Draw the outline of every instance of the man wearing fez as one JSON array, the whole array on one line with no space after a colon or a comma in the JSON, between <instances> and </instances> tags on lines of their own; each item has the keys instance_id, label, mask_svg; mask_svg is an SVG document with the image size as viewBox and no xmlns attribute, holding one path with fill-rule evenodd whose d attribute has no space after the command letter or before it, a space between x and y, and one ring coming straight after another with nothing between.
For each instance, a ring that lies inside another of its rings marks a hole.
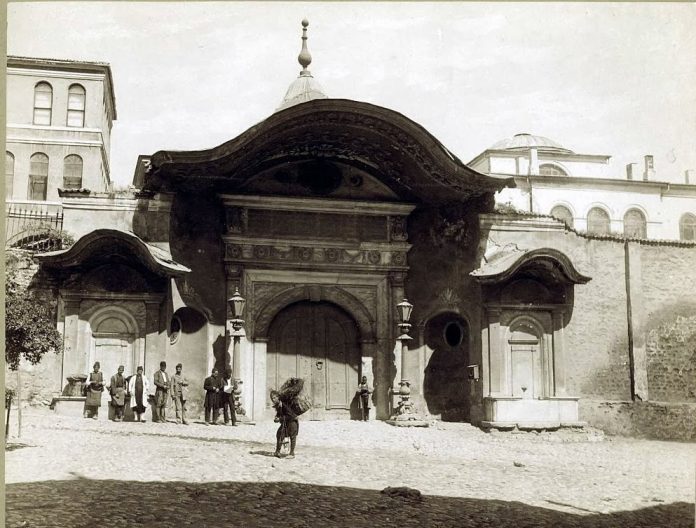
<instances>
[{"instance_id":1,"label":"man wearing fez","mask_svg":"<svg viewBox=\"0 0 696 528\"><path fill-rule=\"evenodd\" d=\"M216 425L219 415L219 410L221 406L221 395L224 385L222 380L218 374L219 372L217 368L213 368L212 371L211 376L206 378L204 382L204 390L206 391L205 402L205 420L206 424Z\"/></svg>"},{"instance_id":2,"label":"man wearing fez","mask_svg":"<svg viewBox=\"0 0 696 528\"><path fill-rule=\"evenodd\" d=\"M188 389L188 381L182 376L182 364L180 363L176 365L176 373L172 376L171 395L175 406L177 423L188 424L186 417L186 404Z\"/></svg>"},{"instance_id":3,"label":"man wearing fez","mask_svg":"<svg viewBox=\"0 0 696 528\"><path fill-rule=\"evenodd\" d=\"M112 376L110 381L109 392L111 396L111 403L114 408L114 421L118 422L123 421L125 402L125 398L127 390L126 378L123 376L124 366L120 365L116 374Z\"/></svg>"},{"instance_id":4,"label":"man wearing fez","mask_svg":"<svg viewBox=\"0 0 696 528\"><path fill-rule=\"evenodd\" d=\"M166 423L166 408L170 382L169 377L166 372L166 361L160 361L160 369L154 374L154 383L156 387L155 398L155 406L153 416L155 422Z\"/></svg>"},{"instance_id":5,"label":"man wearing fez","mask_svg":"<svg viewBox=\"0 0 696 528\"><path fill-rule=\"evenodd\" d=\"M101 404L101 397L104 389L103 374L100 370L100 362L94 362L93 371L89 376L84 389L84 393L86 397L84 415L85 418L89 418L98 419L98 411Z\"/></svg>"}]
</instances>

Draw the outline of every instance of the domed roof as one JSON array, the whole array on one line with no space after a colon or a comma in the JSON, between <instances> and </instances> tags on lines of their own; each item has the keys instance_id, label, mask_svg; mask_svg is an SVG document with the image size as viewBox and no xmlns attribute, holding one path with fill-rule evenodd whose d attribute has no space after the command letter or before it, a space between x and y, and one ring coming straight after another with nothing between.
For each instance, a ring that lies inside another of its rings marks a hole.
<instances>
[{"instance_id":1,"label":"domed roof","mask_svg":"<svg viewBox=\"0 0 696 528\"><path fill-rule=\"evenodd\" d=\"M502 140L494 144L489 150L503 150L528 149L531 147L535 147L539 149L559 151L558 152L572 153L572 151L564 147L558 143L546 137L534 135L526 133L515 134L512 138Z\"/></svg>"},{"instance_id":2,"label":"domed roof","mask_svg":"<svg viewBox=\"0 0 696 528\"><path fill-rule=\"evenodd\" d=\"M313 77L309 71L303 71L298 78L291 83L281 104L276 110L280 110L315 99L326 99L327 97L323 92L323 90L319 83Z\"/></svg>"},{"instance_id":3,"label":"domed roof","mask_svg":"<svg viewBox=\"0 0 696 528\"><path fill-rule=\"evenodd\" d=\"M309 23L305 18L302 22L303 29L302 42L302 48L298 57L298 61L302 67L299 77L290 85L281 104L275 111L279 111L289 107L315 99L326 99L327 97L319 83L314 79L307 67L311 64L312 58L307 47L307 28Z\"/></svg>"}]
</instances>

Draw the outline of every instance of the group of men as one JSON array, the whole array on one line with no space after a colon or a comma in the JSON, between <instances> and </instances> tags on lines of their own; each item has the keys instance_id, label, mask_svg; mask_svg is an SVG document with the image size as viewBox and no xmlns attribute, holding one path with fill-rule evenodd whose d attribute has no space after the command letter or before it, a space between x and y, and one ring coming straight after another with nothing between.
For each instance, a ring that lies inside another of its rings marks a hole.
<instances>
[{"instance_id":1,"label":"group of men","mask_svg":"<svg viewBox=\"0 0 696 528\"><path fill-rule=\"evenodd\" d=\"M155 372L153 380L155 387L153 414L153 422L166 423L166 409L170 399L174 402L177 423L188 425L186 418L186 403L189 383L182 374L183 367L181 363L176 365L176 374L170 376L166 371L166 362L161 361L159 370ZM146 410L149 391L149 381L143 373L143 367L139 366L135 375L128 378L124 377L124 366L119 366L116 374L112 376L108 387L111 398L111 404L114 408L114 421L123 421L126 396L130 395L130 404L138 421L143 421L142 416ZM95 366L95 372L98 372L98 362Z\"/></svg>"},{"instance_id":2,"label":"group of men","mask_svg":"<svg viewBox=\"0 0 696 528\"><path fill-rule=\"evenodd\" d=\"M235 404L235 391L237 387L236 381L231 380L228 372L225 373L224 377L220 377L218 368L213 368L210 377L207 377L204 382L204 389L206 393L204 406L205 410L205 424L217 425L221 408L223 411L224 425L236 426L237 422Z\"/></svg>"}]
</instances>

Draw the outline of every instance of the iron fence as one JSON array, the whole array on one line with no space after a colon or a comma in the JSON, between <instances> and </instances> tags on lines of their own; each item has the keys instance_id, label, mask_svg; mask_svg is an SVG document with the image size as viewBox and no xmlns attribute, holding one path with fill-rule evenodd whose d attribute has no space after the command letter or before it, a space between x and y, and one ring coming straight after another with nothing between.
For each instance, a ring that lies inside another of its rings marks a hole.
<instances>
[{"instance_id":1,"label":"iron fence","mask_svg":"<svg viewBox=\"0 0 696 528\"><path fill-rule=\"evenodd\" d=\"M49 251L60 248L60 235L62 231L64 215L62 205L58 204L27 202L12 202L6 204L5 247L18 247L40 251Z\"/></svg>"}]
</instances>

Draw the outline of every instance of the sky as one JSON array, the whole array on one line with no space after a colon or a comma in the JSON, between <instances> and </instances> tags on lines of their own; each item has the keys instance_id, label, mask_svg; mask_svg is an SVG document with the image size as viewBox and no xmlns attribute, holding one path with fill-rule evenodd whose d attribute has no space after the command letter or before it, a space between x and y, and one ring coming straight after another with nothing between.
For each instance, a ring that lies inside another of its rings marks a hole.
<instances>
[{"instance_id":1,"label":"sky","mask_svg":"<svg viewBox=\"0 0 696 528\"><path fill-rule=\"evenodd\" d=\"M611 173L622 177L628 162L642 163L643 155L654 154L657 180L683 183L685 170L696 167L696 3L662 3L310 2L53 2L8 3L7 52L11 55L110 62L113 71L118 117L112 130L111 177L117 187L131 182L138 155L164 150L204 150L230 140L273 113L301 68L296 59L301 47L301 19L310 20L308 46L313 58L310 69L328 96L363 101L396 110L422 125L465 163L496 142L522 132L545 136L578 153L612 155Z\"/></svg>"}]
</instances>

